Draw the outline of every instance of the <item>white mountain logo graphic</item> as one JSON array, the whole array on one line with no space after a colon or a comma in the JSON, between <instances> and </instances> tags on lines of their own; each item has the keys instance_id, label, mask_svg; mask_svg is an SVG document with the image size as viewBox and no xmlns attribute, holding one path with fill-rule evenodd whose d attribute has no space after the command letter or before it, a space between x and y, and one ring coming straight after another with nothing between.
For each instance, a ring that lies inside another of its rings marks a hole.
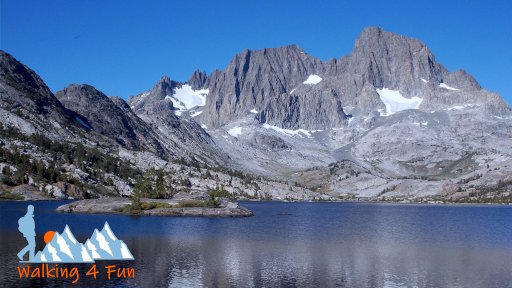
<instances>
[{"instance_id":1,"label":"white mountain logo graphic","mask_svg":"<svg viewBox=\"0 0 512 288\"><path fill-rule=\"evenodd\" d=\"M108 223L106 221L103 228L100 232L95 228L93 235L83 244L78 242L67 225L65 226L64 230L60 235L57 231L50 242L48 242L44 249L36 254L30 263L92 263L96 260L134 260L133 256L125 243L117 238L112 231Z\"/></svg>"}]
</instances>

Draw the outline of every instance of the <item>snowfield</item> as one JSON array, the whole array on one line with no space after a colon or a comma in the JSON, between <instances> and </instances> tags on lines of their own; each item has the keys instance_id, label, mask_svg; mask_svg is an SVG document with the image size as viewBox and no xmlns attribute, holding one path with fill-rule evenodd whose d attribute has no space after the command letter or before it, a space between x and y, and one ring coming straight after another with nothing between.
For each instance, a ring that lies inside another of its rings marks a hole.
<instances>
[{"instance_id":1,"label":"snowfield","mask_svg":"<svg viewBox=\"0 0 512 288\"><path fill-rule=\"evenodd\" d=\"M454 88L449 86L444 83L440 83L439 86L441 88L443 88L449 90L455 91L459 91L461 89Z\"/></svg>"},{"instance_id":2,"label":"snowfield","mask_svg":"<svg viewBox=\"0 0 512 288\"><path fill-rule=\"evenodd\" d=\"M463 105L456 105L448 108L442 109L445 110L450 111L455 110L459 110L467 108L472 108L481 106L478 104L465 104Z\"/></svg>"},{"instance_id":3,"label":"snowfield","mask_svg":"<svg viewBox=\"0 0 512 288\"><path fill-rule=\"evenodd\" d=\"M173 97L183 103L186 110L199 106L204 106L206 102L206 97L209 93L209 89L193 90L191 86L185 84L179 88L175 88Z\"/></svg>"},{"instance_id":4,"label":"snowfield","mask_svg":"<svg viewBox=\"0 0 512 288\"><path fill-rule=\"evenodd\" d=\"M242 133L242 127L236 127L232 128L228 130L228 134L229 134L234 137L237 137L241 135Z\"/></svg>"},{"instance_id":5,"label":"snowfield","mask_svg":"<svg viewBox=\"0 0 512 288\"><path fill-rule=\"evenodd\" d=\"M194 117L195 117L203 113L203 111L199 111L194 113L193 113L189 116Z\"/></svg>"},{"instance_id":6,"label":"snowfield","mask_svg":"<svg viewBox=\"0 0 512 288\"><path fill-rule=\"evenodd\" d=\"M403 97L399 91L393 90L386 88L381 89L375 89L379 95L381 100L386 107L386 113L381 112L381 116L389 116L400 111L411 109L418 109L423 99L418 97L407 98Z\"/></svg>"},{"instance_id":7,"label":"snowfield","mask_svg":"<svg viewBox=\"0 0 512 288\"><path fill-rule=\"evenodd\" d=\"M303 129L294 130L286 129L285 129L265 123L261 125L263 126L262 127L266 129L270 129L283 134L290 136L299 136L303 137L304 136L311 137L311 133L323 131L321 130L311 130L311 131Z\"/></svg>"},{"instance_id":8,"label":"snowfield","mask_svg":"<svg viewBox=\"0 0 512 288\"><path fill-rule=\"evenodd\" d=\"M322 80L322 78L320 76L316 75L312 74L314 75L309 75L309 77L303 83L303 84L314 85L315 85L321 82ZM293 92L292 90L291 94Z\"/></svg>"},{"instance_id":9,"label":"snowfield","mask_svg":"<svg viewBox=\"0 0 512 288\"><path fill-rule=\"evenodd\" d=\"M168 95L163 99L166 99L172 101L173 107L178 111L175 111L175 114L178 116L180 116L183 111L187 110L184 104L180 101L179 101L172 97Z\"/></svg>"}]
</instances>

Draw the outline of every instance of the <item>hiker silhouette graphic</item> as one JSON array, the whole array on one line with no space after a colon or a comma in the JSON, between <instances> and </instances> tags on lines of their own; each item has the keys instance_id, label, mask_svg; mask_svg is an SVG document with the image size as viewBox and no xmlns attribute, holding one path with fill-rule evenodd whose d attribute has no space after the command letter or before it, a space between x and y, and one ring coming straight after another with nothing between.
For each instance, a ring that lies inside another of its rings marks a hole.
<instances>
[{"instance_id":1,"label":"hiker silhouette graphic","mask_svg":"<svg viewBox=\"0 0 512 288\"><path fill-rule=\"evenodd\" d=\"M36 243L35 242L35 235L36 237L35 228L35 223L33 217L34 205L27 205L27 213L22 217L18 221L18 229L23 235L27 239L28 245L22 249L20 251L17 255L21 262L23 258L26 253L29 252L29 261L32 261L34 257Z\"/></svg>"}]
</instances>

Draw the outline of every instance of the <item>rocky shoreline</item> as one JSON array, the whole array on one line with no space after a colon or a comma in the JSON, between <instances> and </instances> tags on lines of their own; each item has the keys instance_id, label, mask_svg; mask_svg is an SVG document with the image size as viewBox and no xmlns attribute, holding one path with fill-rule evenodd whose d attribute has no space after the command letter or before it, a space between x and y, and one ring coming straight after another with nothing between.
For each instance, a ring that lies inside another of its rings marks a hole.
<instances>
[{"instance_id":1,"label":"rocky shoreline","mask_svg":"<svg viewBox=\"0 0 512 288\"><path fill-rule=\"evenodd\" d=\"M150 216L178 216L201 217L249 217L254 215L253 212L244 207L240 206L235 202L223 202L218 208L200 207L178 207L179 201L171 199L143 199L144 202L156 205L158 204L168 206L164 208L159 207L146 210L134 211L123 211L123 207L131 203L130 199L119 197L108 197L110 198L87 199L77 201L57 207L57 211L67 213L107 214L141 215Z\"/></svg>"}]
</instances>

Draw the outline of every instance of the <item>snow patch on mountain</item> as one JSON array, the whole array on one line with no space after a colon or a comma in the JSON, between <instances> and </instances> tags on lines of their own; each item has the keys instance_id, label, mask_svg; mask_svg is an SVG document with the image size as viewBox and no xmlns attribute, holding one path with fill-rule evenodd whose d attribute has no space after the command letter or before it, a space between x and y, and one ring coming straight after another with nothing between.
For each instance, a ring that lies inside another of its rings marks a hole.
<instances>
[{"instance_id":1,"label":"snow patch on mountain","mask_svg":"<svg viewBox=\"0 0 512 288\"><path fill-rule=\"evenodd\" d=\"M256 114L259 112L254 108L251 110L250 111L251 113Z\"/></svg>"},{"instance_id":2,"label":"snow patch on mountain","mask_svg":"<svg viewBox=\"0 0 512 288\"><path fill-rule=\"evenodd\" d=\"M175 112L176 116L181 116L183 112L191 109L195 107L204 106L206 102L206 97L209 93L209 89L192 90L191 86L185 84L178 88L174 89L174 95L167 95L164 99L172 101ZM193 117L200 115L202 111L194 113L190 116Z\"/></svg>"},{"instance_id":3,"label":"snow patch on mountain","mask_svg":"<svg viewBox=\"0 0 512 288\"><path fill-rule=\"evenodd\" d=\"M168 95L163 99L166 99L172 101L173 107L176 110L175 113L178 117L179 116L183 113L182 112L187 110L186 106L180 101Z\"/></svg>"},{"instance_id":4,"label":"snow patch on mountain","mask_svg":"<svg viewBox=\"0 0 512 288\"><path fill-rule=\"evenodd\" d=\"M151 93L149 92L145 92L141 94L140 95L140 96L135 98L135 101L132 103L131 108L132 109L134 109L136 105L140 103L140 101L146 97Z\"/></svg>"},{"instance_id":5,"label":"snow patch on mountain","mask_svg":"<svg viewBox=\"0 0 512 288\"><path fill-rule=\"evenodd\" d=\"M446 108L442 110L450 111L455 110L459 110L467 108L472 108L481 106L478 104L465 104L463 105L457 105L447 108Z\"/></svg>"},{"instance_id":6,"label":"snow patch on mountain","mask_svg":"<svg viewBox=\"0 0 512 288\"><path fill-rule=\"evenodd\" d=\"M240 136L242 133L242 127L236 127L232 128L227 131L231 136L236 137Z\"/></svg>"},{"instance_id":7,"label":"snow patch on mountain","mask_svg":"<svg viewBox=\"0 0 512 288\"><path fill-rule=\"evenodd\" d=\"M190 109L194 107L200 106L204 106L206 103L206 97L209 93L209 89L193 90L190 85L185 84L179 88L175 88L173 97L180 101L185 105L185 109Z\"/></svg>"},{"instance_id":8,"label":"snow patch on mountain","mask_svg":"<svg viewBox=\"0 0 512 288\"><path fill-rule=\"evenodd\" d=\"M444 83L440 83L439 86L441 88L443 88L449 90L455 91L459 91L460 89L449 86Z\"/></svg>"},{"instance_id":9,"label":"snow patch on mountain","mask_svg":"<svg viewBox=\"0 0 512 288\"><path fill-rule=\"evenodd\" d=\"M319 83L323 80L322 79L320 76L313 74L312 75L308 75L310 76L303 82L303 84L314 85L318 84ZM292 89L292 91L291 94L293 91Z\"/></svg>"},{"instance_id":10,"label":"snow patch on mountain","mask_svg":"<svg viewBox=\"0 0 512 288\"><path fill-rule=\"evenodd\" d=\"M407 98L403 97L399 91L386 88L381 89L375 89L379 95L381 100L384 104L386 108L386 113L381 112L381 116L389 116L393 114L404 110L413 109L418 109L423 99L418 97Z\"/></svg>"},{"instance_id":11,"label":"snow patch on mountain","mask_svg":"<svg viewBox=\"0 0 512 288\"><path fill-rule=\"evenodd\" d=\"M203 113L203 111L198 111L196 112L195 112L190 115L191 117L195 117Z\"/></svg>"},{"instance_id":12,"label":"snow patch on mountain","mask_svg":"<svg viewBox=\"0 0 512 288\"><path fill-rule=\"evenodd\" d=\"M311 133L319 132L323 130L311 130L299 129L295 130L285 129L265 123L263 125L262 123L262 127L266 129L270 129L283 134L290 136L311 137Z\"/></svg>"}]
</instances>

